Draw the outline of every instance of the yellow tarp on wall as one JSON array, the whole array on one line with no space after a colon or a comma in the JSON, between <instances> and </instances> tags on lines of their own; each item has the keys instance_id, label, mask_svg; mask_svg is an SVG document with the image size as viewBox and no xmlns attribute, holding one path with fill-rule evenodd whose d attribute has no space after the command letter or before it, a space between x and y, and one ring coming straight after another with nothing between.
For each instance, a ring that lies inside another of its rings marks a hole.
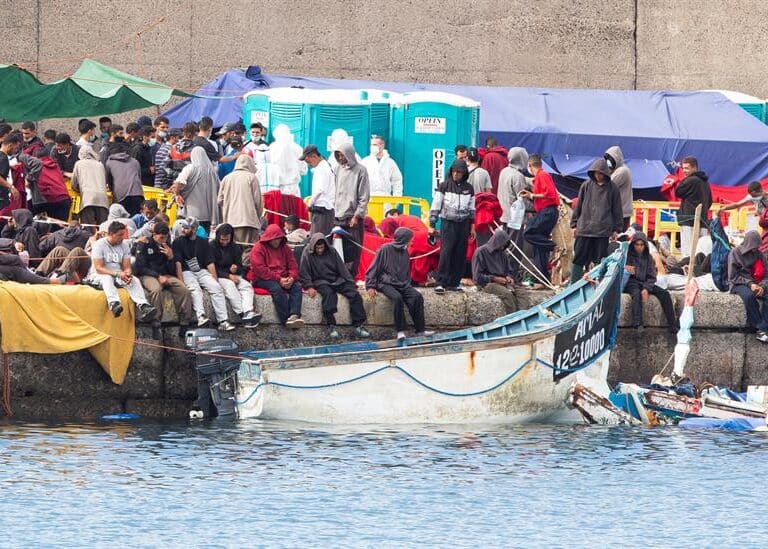
<instances>
[{"instance_id":1,"label":"yellow tarp on wall","mask_svg":"<svg viewBox=\"0 0 768 549\"><path fill-rule=\"evenodd\" d=\"M119 291L124 310L120 318L115 318L107 307L104 293L86 286L29 285L12 282L0 282L0 330L2 334L2 349L4 353L24 352L46 354L56 354L88 349L115 384L123 384L133 351L135 335L134 306L125 290Z\"/></svg>"}]
</instances>

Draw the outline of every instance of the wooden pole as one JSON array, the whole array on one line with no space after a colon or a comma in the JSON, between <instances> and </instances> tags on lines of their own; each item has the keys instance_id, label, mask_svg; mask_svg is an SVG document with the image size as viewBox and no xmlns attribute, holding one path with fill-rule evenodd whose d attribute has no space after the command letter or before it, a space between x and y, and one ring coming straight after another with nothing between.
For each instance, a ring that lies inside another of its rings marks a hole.
<instances>
[{"instance_id":1,"label":"wooden pole","mask_svg":"<svg viewBox=\"0 0 768 549\"><path fill-rule=\"evenodd\" d=\"M694 216L695 215L691 245L689 252L689 264L686 282L689 282L693 277L695 259L696 251L700 233L701 225L701 216L702 204L699 204L696 208Z\"/></svg>"}]
</instances>

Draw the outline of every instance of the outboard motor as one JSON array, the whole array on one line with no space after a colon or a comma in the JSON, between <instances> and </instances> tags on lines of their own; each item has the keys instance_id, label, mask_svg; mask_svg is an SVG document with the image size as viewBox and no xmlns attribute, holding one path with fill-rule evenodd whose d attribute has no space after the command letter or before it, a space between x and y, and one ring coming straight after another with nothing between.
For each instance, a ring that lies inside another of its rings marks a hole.
<instances>
[{"instance_id":1,"label":"outboard motor","mask_svg":"<svg viewBox=\"0 0 768 549\"><path fill-rule=\"evenodd\" d=\"M195 419L215 417L235 417L235 397L237 385L237 372L240 366L240 360L216 356L220 354L232 356L238 352L238 344L231 340L221 338L217 330L208 328L189 329L185 335L185 345L189 349L197 352L195 363L198 386L198 396L189 413L191 419Z\"/></svg>"}]
</instances>

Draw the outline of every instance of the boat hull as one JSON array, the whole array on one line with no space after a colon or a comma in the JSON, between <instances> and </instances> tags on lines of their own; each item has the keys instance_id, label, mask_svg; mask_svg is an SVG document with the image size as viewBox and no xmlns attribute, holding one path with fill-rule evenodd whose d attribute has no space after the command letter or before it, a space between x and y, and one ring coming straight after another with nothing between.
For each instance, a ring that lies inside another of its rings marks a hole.
<instances>
[{"instance_id":1,"label":"boat hull","mask_svg":"<svg viewBox=\"0 0 768 549\"><path fill-rule=\"evenodd\" d=\"M534 343L483 350L418 356L385 361L356 362L301 368L260 370L257 364L243 363L238 376L236 406L239 418L281 419L314 422L351 424L358 423L579 423L584 422L578 412L567 406L570 386L577 381L606 395L608 391L606 380L609 358L608 350L585 367L569 375L555 374L552 359L555 337Z\"/></svg>"}]
</instances>

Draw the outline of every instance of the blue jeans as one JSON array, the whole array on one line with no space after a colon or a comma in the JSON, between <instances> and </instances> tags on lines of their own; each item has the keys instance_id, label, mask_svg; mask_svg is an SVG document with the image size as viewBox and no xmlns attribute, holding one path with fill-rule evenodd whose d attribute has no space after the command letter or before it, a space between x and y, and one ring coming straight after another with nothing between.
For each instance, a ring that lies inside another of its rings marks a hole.
<instances>
[{"instance_id":1,"label":"blue jeans","mask_svg":"<svg viewBox=\"0 0 768 549\"><path fill-rule=\"evenodd\" d=\"M288 291L283 289L278 282L274 281L260 280L256 280L253 286L269 291L279 319L284 326L288 318L292 315L301 316L302 296L301 286L298 282L294 282Z\"/></svg>"},{"instance_id":2,"label":"blue jeans","mask_svg":"<svg viewBox=\"0 0 768 549\"><path fill-rule=\"evenodd\" d=\"M747 324L751 327L761 331L768 331L768 305L766 305L765 300L756 296L748 286L744 285L736 285L729 291L734 294L739 295L744 303L747 316Z\"/></svg>"}]
</instances>

